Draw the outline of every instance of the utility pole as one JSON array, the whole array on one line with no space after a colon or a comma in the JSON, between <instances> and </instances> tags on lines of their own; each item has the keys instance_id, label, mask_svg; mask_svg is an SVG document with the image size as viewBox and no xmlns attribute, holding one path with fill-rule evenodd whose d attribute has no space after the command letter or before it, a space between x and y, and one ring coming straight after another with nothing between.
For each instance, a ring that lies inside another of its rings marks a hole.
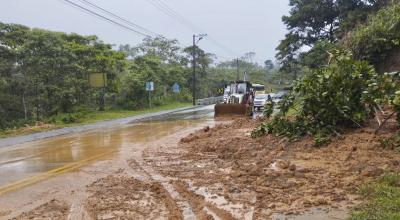
<instances>
[{"instance_id":1,"label":"utility pole","mask_svg":"<svg viewBox=\"0 0 400 220\"><path fill-rule=\"evenodd\" d=\"M149 108L151 109L152 108L151 101L151 92L149 89L148 93L149 103Z\"/></svg>"},{"instance_id":2,"label":"utility pole","mask_svg":"<svg viewBox=\"0 0 400 220\"><path fill-rule=\"evenodd\" d=\"M207 34L203 34L195 35L194 33L193 37L193 41L192 60L193 69L192 78L193 78L192 89L193 104L195 107L196 103L196 43L198 42L206 36L207 36ZM196 39L196 38L198 38L197 42Z\"/></svg>"},{"instance_id":3,"label":"utility pole","mask_svg":"<svg viewBox=\"0 0 400 220\"><path fill-rule=\"evenodd\" d=\"M237 57L236 61L237 67L237 79L235 80L239 81L239 60Z\"/></svg>"},{"instance_id":4,"label":"utility pole","mask_svg":"<svg viewBox=\"0 0 400 220\"><path fill-rule=\"evenodd\" d=\"M192 75L193 80L192 87L193 87L192 90L193 106L197 105L196 104L196 62L195 58L196 42L196 35L193 35L193 42L192 59L193 72Z\"/></svg>"},{"instance_id":5,"label":"utility pole","mask_svg":"<svg viewBox=\"0 0 400 220\"><path fill-rule=\"evenodd\" d=\"M100 106L99 111L105 111L105 102L106 86L106 76L104 72L102 76L103 78L103 84L102 93L100 99Z\"/></svg>"}]
</instances>

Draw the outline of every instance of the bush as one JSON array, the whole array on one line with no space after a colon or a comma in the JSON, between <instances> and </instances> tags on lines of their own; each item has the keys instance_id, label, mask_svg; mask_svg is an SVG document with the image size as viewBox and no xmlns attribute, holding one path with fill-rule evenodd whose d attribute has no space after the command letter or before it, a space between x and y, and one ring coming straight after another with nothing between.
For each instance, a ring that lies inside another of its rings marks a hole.
<instances>
[{"instance_id":1,"label":"bush","mask_svg":"<svg viewBox=\"0 0 400 220\"><path fill-rule=\"evenodd\" d=\"M300 80L296 82L291 92L278 104L279 114L274 117L271 121L264 123L253 132L253 138L267 133L274 134L278 136L285 136L292 140L308 134L314 136L315 144L319 146L328 142L332 134L337 134L336 129L344 127L361 127L364 122L372 116L377 105L382 104L393 104L395 99L395 89L399 88L397 82L393 80L393 75L388 74L384 75L377 74L372 66L363 61L356 61L351 58L351 54L347 51L338 49L332 52L332 63L327 67L310 71ZM284 118L290 108L297 108L298 112L294 120L288 120ZM265 110L268 116L274 106L266 106Z\"/></svg>"},{"instance_id":2,"label":"bush","mask_svg":"<svg viewBox=\"0 0 400 220\"><path fill-rule=\"evenodd\" d=\"M61 118L61 121L66 124L74 123L78 123L81 122L81 119L84 119L90 111L87 109L81 109L81 111L74 113L70 113L66 115Z\"/></svg>"},{"instance_id":3,"label":"bush","mask_svg":"<svg viewBox=\"0 0 400 220\"><path fill-rule=\"evenodd\" d=\"M68 124L72 123L76 123L79 122L79 119L75 116L73 114L69 114L65 116L61 119L63 123Z\"/></svg>"},{"instance_id":4,"label":"bush","mask_svg":"<svg viewBox=\"0 0 400 220\"><path fill-rule=\"evenodd\" d=\"M400 134L399 132L395 134L388 138L384 138L380 140L382 147L390 149L394 149L399 152L400 152Z\"/></svg>"}]
</instances>

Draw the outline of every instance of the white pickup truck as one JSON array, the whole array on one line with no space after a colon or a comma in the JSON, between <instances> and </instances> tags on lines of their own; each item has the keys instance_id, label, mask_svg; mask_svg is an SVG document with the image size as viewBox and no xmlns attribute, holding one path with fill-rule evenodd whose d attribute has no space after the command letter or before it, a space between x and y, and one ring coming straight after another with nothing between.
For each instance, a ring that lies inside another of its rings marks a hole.
<instances>
[{"instance_id":1,"label":"white pickup truck","mask_svg":"<svg viewBox=\"0 0 400 220\"><path fill-rule=\"evenodd\" d=\"M275 94L273 93L269 93L271 94L259 94L255 96L254 101L254 111L260 111L263 107L264 109L264 106L267 100L268 100L268 96L269 96L273 99Z\"/></svg>"},{"instance_id":2,"label":"white pickup truck","mask_svg":"<svg viewBox=\"0 0 400 220\"><path fill-rule=\"evenodd\" d=\"M272 100L275 104L276 105L281 101L283 97L287 92L285 91L279 91L281 92L265 94L260 94L256 95L255 99L254 100L254 111L260 111L263 107L264 109L265 104L268 99L268 96L270 96Z\"/></svg>"}]
</instances>

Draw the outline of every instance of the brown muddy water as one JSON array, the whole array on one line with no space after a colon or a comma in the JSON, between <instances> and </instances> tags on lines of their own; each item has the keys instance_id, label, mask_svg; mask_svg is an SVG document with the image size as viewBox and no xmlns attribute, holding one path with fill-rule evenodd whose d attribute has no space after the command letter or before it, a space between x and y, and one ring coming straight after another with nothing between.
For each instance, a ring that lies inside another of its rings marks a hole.
<instances>
[{"instance_id":1,"label":"brown muddy water","mask_svg":"<svg viewBox=\"0 0 400 220\"><path fill-rule=\"evenodd\" d=\"M145 122L121 125L107 128L101 128L87 132L70 134L17 145L0 148L0 194L7 191L12 190L12 187L20 187L42 179L80 167L94 161L97 161L112 157L119 153L124 149L129 149L134 144L144 144L164 137L207 120L212 120L212 107L183 111L165 116Z\"/></svg>"}]
</instances>

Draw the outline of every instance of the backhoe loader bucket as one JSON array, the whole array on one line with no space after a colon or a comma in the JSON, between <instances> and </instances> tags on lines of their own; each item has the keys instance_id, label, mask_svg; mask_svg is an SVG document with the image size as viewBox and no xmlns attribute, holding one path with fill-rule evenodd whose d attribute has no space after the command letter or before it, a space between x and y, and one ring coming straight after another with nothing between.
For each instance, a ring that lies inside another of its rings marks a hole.
<instances>
[{"instance_id":1,"label":"backhoe loader bucket","mask_svg":"<svg viewBox=\"0 0 400 220\"><path fill-rule=\"evenodd\" d=\"M247 116L248 114L246 107L246 105L242 104L216 104L214 110L215 110L215 114L214 117L235 116Z\"/></svg>"}]
</instances>

